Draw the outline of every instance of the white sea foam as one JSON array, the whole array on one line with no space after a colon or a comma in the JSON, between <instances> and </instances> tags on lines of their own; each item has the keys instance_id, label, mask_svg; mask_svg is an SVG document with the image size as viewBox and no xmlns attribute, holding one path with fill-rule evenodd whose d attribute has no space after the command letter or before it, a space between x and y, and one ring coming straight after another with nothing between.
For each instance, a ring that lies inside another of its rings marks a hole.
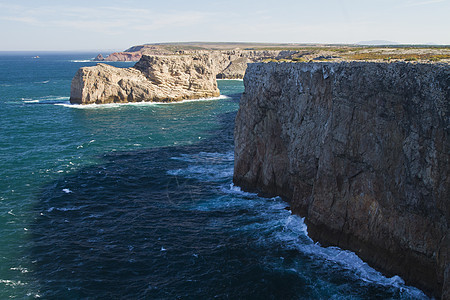
<instances>
[{"instance_id":1,"label":"white sea foam","mask_svg":"<svg viewBox=\"0 0 450 300\"><path fill-rule=\"evenodd\" d=\"M74 211L83 209L86 206L76 206L72 207L64 207L60 208L54 207L49 207L51 208L47 209L47 212L51 212L55 210L58 211L66 212L69 211Z\"/></svg>"},{"instance_id":2,"label":"white sea foam","mask_svg":"<svg viewBox=\"0 0 450 300\"><path fill-rule=\"evenodd\" d=\"M61 96L43 96L45 97L31 98L22 98L21 100L25 103L31 103L50 104L61 104L61 102L67 102L68 104L69 97Z\"/></svg>"},{"instance_id":3,"label":"white sea foam","mask_svg":"<svg viewBox=\"0 0 450 300\"><path fill-rule=\"evenodd\" d=\"M223 193L241 196L246 197L254 197L258 195L255 193L251 193L242 191L240 187L236 186L232 183L231 183L227 186L221 186L220 189Z\"/></svg>"},{"instance_id":4,"label":"white sea foam","mask_svg":"<svg viewBox=\"0 0 450 300\"><path fill-rule=\"evenodd\" d=\"M84 105L76 104L64 103L60 103L54 104L66 107L80 109L106 109L117 108L125 106L149 106L170 105L174 105L192 102L208 101L212 101L226 99L231 98L222 94L221 96L208 98L202 98L198 99L186 100L174 102L134 102L120 103L98 104L88 104Z\"/></svg>"},{"instance_id":5,"label":"white sea foam","mask_svg":"<svg viewBox=\"0 0 450 300\"><path fill-rule=\"evenodd\" d=\"M0 279L0 284L6 284L4 285L14 287L19 286L23 286L26 284L24 283L19 280L20 281L12 280L8 280Z\"/></svg>"},{"instance_id":6,"label":"white sea foam","mask_svg":"<svg viewBox=\"0 0 450 300\"><path fill-rule=\"evenodd\" d=\"M92 59L80 60L70 60L70 62L77 63L84 63L88 62L97 63L107 63L105 64L112 63L125 63L134 64L137 62L133 61L113 61L115 62L109 61L95 61L94 58L90 58Z\"/></svg>"},{"instance_id":7,"label":"white sea foam","mask_svg":"<svg viewBox=\"0 0 450 300\"><path fill-rule=\"evenodd\" d=\"M206 162L211 163L218 162L233 162L234 160L234 153L231 151L226 153L208 152L200 152L197 154L182 154L181 156L175 157L171 157L171 159L195 163L202 163Z\"/></svg>"},{"instance_id":8,"label":"white sea foam","mask_svg":"<svg viewBox=\"0 0 450 300\"><path fill-rule=\"evenodd\" d=\"M292 214L283 208L287 205L280 200L279 202L274 200L272 204L266 201L261 203L267 204L259 207L259 213L266 221L262 223L258 223L256 228L242 228L248 230L252 229L256 232L261 232L263 239L269 238L289 249L295 249L316 259L323 260L324 264L338 265L343 270L349 271L362 281L370 284L374 284L401 289L404 294L415 299L428 299L423 292L413 287L406 286L403 280L398 276L394 276L389 278L372 268L358 257L354 252L343 250L337 247L323 247L319 244L314 242L309 238L306 225L303 218ZM262 202L264 198L260 198Z\"/></svg>"},{"instance_id":9,"label":"white sea foam","mask_svg":"<svg viewBox=\"0 0 450 300\"><path fill-rule=\"evenodd\" d=\"M219 183L218 188L224 195L194 205L193 209L203 211L222 209L243 209L258 213L259 221L235 228L238 231L247 231L251 234L255 234L259 236L258 240L264 243L273 243L281 247L298 251L331 266L340 268L344 272L349 272L365 283L379 285L389 288L401 289L402 295L410 298L419 299L427 299L426 295L421 291L413 287L407 286L399 276L389 278L372 268L358 257L355 253L335 247L323 247L309 238L307 228L303 218L293 214L287 209L287 203L278 197L272 198L262 198L253 193L244 192L232 183L225 184ZM187 162L191 164L186 168L167 171L169 175L182 176L188 178L194 178L202 181L211 182L223 181L231 178L233 174L233 152L219 153L200 152L196 154L183 154L171 159ZM293 269L294 272L300 271Z\"/></svg>"},{"instance_id":10,"label":"white sea foam","mask_svg":"<svg viewBox=\"0 0 450 300\"><path fill-rule=\"evenodd\" d=\"M268 242L278 244L284 248L293 249L314 258L314 260L322 260L324 264L338 266L344 271L351 272L355 277L368 284L380 285L389 288L393 288L400 289L407 298L416 299L428 299L424 293L418 289L410 286L406 286L404 281L398 276L394 276L389 278L372 268L358 257L354 252L343 250L337 247L323 247L319 244L314 242L309 238L306 225L303 218L292 214L283 208L287 205L281 199L273 198L269 202L268 199L258 197L259 204L249 203L249 208L254 207L265 221L249 224L237 229L256 233L260 238L259 240L264 243ZM249 202L246 198L243 202Z\"/></svg>"},{"instance_id":11,"label":"white sea foam","mask_svg":"<svg viewBox=\"0 0 450 300\"><path fill-rule=\"evenodd\" d=\"M195 154L183 154L179 156L170 158L173 159L191 163L187 168L171 170L167 171L167 174L175 176L182 176L188 178L198 179L204 181L211 181L213 182L226 180L233 176L233 167L234 153L232 152L223 153L211 152L202 152Z\"/></svg>"},{"instance_id":12,"label":"white sea foam","mask_svg":"<svg viewBox=\"0 0 450 300\"><path fill-rule=\"evenodd\" d=\"M79 63L94 62L93 59L88 59L90 60L70 60L70 62Z\"/></svg>"},{"instance_id":13,"label":"white sea foam","mask_svg":"<svg viewBox=\"0 0 450 300\"><path fill-rule=\"evenodd\" d=\"M28 273L29 271L28 269L20 266L18 267L11 267L10 270L19 271L22 273Z\"/></svg>"},{"instance_id":14,"label":"white sea foam","mask_svg":"<svg viewBox=\"0 0 450 300\"><path fill-rule=\"evenodd\" d=\"M174 176L184 176L182 177L197 179L205 181L214 181L223 180L229 178L233 175L233 170L228 168L222 168L224 169L217 168L213 168L206 166L191 165L187 167L189 168L183 169L169 170L167 173Z\"/></svg>"}]
</instances>

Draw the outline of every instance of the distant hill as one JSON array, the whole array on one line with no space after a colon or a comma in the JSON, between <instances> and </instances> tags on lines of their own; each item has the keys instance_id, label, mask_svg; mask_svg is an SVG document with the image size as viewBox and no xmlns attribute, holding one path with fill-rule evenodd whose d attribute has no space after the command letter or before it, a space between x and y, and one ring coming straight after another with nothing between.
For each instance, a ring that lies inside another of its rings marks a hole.
<instances>
[{"instance_id":1,"label":"distant hill","mask_svg":"<svg viewBox=\"0 0 450 300\"><path fill-rule=\"evenodd\" d=\"M368 41L361 41L356 44L361 45L374 46L391 45L399 45L399 43L397 42L382 40L372 40Z\"/></svg>"}]
</instances>

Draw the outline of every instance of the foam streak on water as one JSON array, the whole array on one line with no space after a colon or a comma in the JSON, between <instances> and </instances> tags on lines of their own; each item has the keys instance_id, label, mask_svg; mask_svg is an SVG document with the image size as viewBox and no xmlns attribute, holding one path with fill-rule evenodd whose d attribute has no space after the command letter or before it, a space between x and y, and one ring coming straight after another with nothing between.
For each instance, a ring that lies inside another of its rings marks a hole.
<instances>
[{"instance_id":1,"label":"foam streak on water","mask_svg":"<svg viewBox=\"0 0 450 300\"><path fill-rule=\"evenodd\" d=\"M222 209L249 210L258 216L258 222L235 228L235 230L244 231L257 237L260 243L268 243L289 250L297 251L302 254L310 257L317 262L335 269L337 273L349 275L367 285L382 286L388 289L396 290L407 299L423 299L427 298L421 291L413 287L407 286L399 276L386 277L363 262L355 253L335 247L321 247L318 243L314 243L308 236L307 229L304 219L298 216L292 215L291 211L286 210L286 203L279 198L262 198L253 193L244 192L232 183L220 184L225 181L229 181L233 172L233 156L232 152L224 153L209 153L201 152L197 154L189 155L184 154L179 157L172 157L172 159L187 161L190 165L184 169L171 170L167 173L175 176L183 176L187 178L195 178L203 182L211 182L211 188L216 190L214 186L219 184L219 189L225 196L219 196L213 201L209 201L191 209L214 210ZM296 274L303 271L295 267L288 269ZM289 271L278 265L274 268L280 268L282 272Z\"/></svg>"},{"instance_id":2,"label":"foam streak on water","mask_svg":"<svg viewBox=\"0 0 450 300\"><path fill-rule=\"evenodd\" d=\"M54 105L59 105L70 108L83 109L105 109L116 108L124 106L144 106L167 105L171 105L187 103L191 102L219 100L228 99L229 97L224 95L220 95L222 96L208 98L204 98L185 100L174 102L155 102L151 101L145 102L134 102L120 103L98 104L87 104L83 105L67 103L58 103Z\"/></svg>"}]
</instances>

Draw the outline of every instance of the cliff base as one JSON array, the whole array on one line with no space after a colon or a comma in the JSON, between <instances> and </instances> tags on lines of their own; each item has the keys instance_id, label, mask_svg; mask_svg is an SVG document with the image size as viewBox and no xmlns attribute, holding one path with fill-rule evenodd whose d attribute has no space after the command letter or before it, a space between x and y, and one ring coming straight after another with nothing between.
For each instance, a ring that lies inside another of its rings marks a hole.
<instances>
[{"instance_id":1,"label":"cliff base","mask_svg":"<svg viewBox=\"0 0 450 300\"><path fill-rule=\"evenodd\" d=\"M235 125L235 159L234 182L245 189L259 192L266 195L280 195L290 202L293 212L305 216L310 236L326 245L335 245L354 251L365 261L389 275L398 274L410 284L438 297L449 297L449 269L450 235L448 226L450 218L449 193L450 179L448 175L450 155L448 135L449 131L450 67L446 64L380 63L352 62L348 63L263 63L249 65L244 80L245 87Z\"/></svg>"}]
</instances>

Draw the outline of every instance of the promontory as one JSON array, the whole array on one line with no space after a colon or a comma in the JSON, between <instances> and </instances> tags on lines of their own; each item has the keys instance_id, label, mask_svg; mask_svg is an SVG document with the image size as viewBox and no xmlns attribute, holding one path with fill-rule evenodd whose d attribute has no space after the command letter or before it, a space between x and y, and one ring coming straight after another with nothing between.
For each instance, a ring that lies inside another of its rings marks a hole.
<instances>
[{"instance_id":1,"label":"promontory","mask_svg":"<svg viewBox=\"0 0 450 300\"><path fill-rule=\"evenodd\" d=\"M402 60L419 62L424 61L450 60L450 49L395 48L378 48L347 46L321 46L293 44L260 44L238 43L176 43L172 44L151 44L132 47L123 52L116 52L104 57L100 54L94 59L100 61L134 61L139 60L133 68L118 68L105 64L81 68L72 80L70 102L76 104L94 104L152 101L161 102L167 102L218 96L216 79L242 79L249 63L274 61L278 62L293 61L297 62L314 61L333 61L337 62L357 60L393 61Z\"/></svg>"},{"instance_id":2,"label":"promontory","mask_svg":"<svg viewBox=\"0 0 450 300\"><path fill-rule=\"evenodd\" d=\"M191 56L182 55L178 56L143 56L133 68L118 68L104 64L98 64L97 66L80 68L72 80L70 102L76 104L96 104L153 101L158 102L168 102L219 96L220 95L213 70L211 57L206 54Z\"/></svg>"},{"instance_id":3,"label":"promontory","mask_svg":"<svg viewBox=\"0 0 450 300\"><path fill-rule=\"evenodd\" d=\"M259 63L249 65L244 80L245 89L235 123L235 158L234 183L248 190L271 196L281 196L288 201L293 212L305 217L310 237L324 245L334 245L354 251L368 263L389 275L399 275L408 283L421 288L429 294L450 300L450 179L449 175L450 147L449 135L450 129L450 64L423 64L400 62L314 62L309 63Z\"/></svg>"}]
</instances>

